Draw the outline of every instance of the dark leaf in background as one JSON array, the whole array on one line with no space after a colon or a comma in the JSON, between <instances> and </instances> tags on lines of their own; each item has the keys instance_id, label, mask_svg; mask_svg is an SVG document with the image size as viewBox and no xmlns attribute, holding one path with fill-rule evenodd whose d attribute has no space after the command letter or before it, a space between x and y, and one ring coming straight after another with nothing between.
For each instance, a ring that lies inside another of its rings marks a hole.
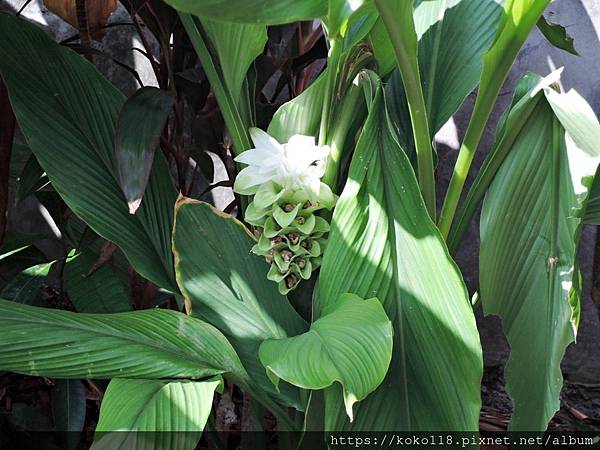
<instances>
[{"instance_id":1,"label":"dark leaf in background","mask_svg":"<svg viewBox=\"0 0 600 450\"><path fill-rule=\"evenodd\" d=\"M55 381L55 384L52 390L52 411L57 440L63 450L73 450L77 447L85 421L86 409L86 392L83 383L79 380L60 379Z\"/></svg>"},{"instance_id":2,"label":"dark leaf in background","mask_svg":"<svg viewBox=\"0 0 600 450\"><path fill-rule=\"evenodd\" d=\"M130 214L135 214L141 203L150 175L156 147L174 102L174 94L152 87L143 87L137 91L124 104L119 114L116 132L116 161L120 187L127 201Z\"/></svg>"},{"instance_id":3,"label":"dark leaf in background","mask_svg":"<svg viewBox=\"0 0 600 450\"><path fill-rule=\"evenodd\" d=\"M39 292L48 274L53 263L42 263L28 268L19 273L4 286L0 291L0 298L28 305L45 306L43 301L39 299Z\"/></svg>"},{"instance_id":4,"label":"dark leaf in background","mask_svg":"<svg viewBox=\"0 0 600 450\"><path fill-rule=\"evenodd\" d=\"M548 21L544 16L541 16L537 23L537 27L550 44L558 48L566 51L574 55L579 56L579 55L574 46L574 40L568 33L565 27Z\"/></svg>"},{"instance_id":5,"label":"dark leaf in background","mask_svg":"<svg viewBox=\"0 0 600 450\"><path fill-rule=\"evenodd\" d=\"M7 233L4 244L0 248L0 290L5 286L20 272L28 268L47 261L47 259L41 251L36 248L33 244L42 238L40 235L28 236L21 236L11 233Z\"/></svg>"},{"instance_id":6,"label":"dark leaf in background","mask_svg":"<svg viewBox=\"0 0 600 450\"><path fill-rule=\"evenodd\" d=\"M11 153L15 127L15 119L8 96L8 92L0 76L0 245L2 244L6 227L8 203L8 196Z\"/></svg>"},{"instance_id":7,"label":"dark leaf in background","mask_svg":"<svg viewBox=\"0 0 600 450\"><path fill-rule=\"evenodd\" d=\"M77 312L90 313L113 313L131 310L130 298L125 281L113 269L109 264L105 264L92 271L97 257L93 251L87 249L79 253L71 256L66 262L63 275L64 287Z\"/></svg>"}]
</instances>

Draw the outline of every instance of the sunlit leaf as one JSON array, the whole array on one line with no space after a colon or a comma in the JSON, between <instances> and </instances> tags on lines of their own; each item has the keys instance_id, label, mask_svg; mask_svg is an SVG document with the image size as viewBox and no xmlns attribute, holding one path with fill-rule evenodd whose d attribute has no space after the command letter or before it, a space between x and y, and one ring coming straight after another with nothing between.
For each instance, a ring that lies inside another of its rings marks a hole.
<instances>
[{"instance_id":1,"label":"sunlit leaf","mask_svg":"<svg viewBox=\"0 0 600 450\"><path fill-rule=\"evenodd\" d=\"M394 343L392 361L388 374L380 387L357 406L352 425L344 418L342 390L329 388L326 395L327 410L326 427L335 430L477 430L480 405L479 387L482 370L482 355L475 321L460 272L450 257L439 232L428 216L411 166L388 126L382 94L379 90L357 145L346 184L333 215L331 232L321 271L319 300L322 312L336 303L342 293L349 292L364 298L377 297L382 303L394 326Z\"/></svg>"},{"instance_id":2,"label":"sunlit leaf","mask_svg":"<svg viewBox=\"0 0 600 450\"><path fill-rule=\"evenodd\" d=\"M337 381L343 386L345 410L351 420L353 416L352 407L355 402L362 400L382 383L392 357L392 326L378 299L364 300L354 294L343 294L338 303L334 304L318 319L312 324L309 331L301 335L285 339L265 341L260 348L260 358L269 376L276 385L280 378L299 387L313 390L326 388Z\"/></svg>"},{"instance_id":3,"label":"sunlit leaf","mask_svg":"<svg viewBox=\"0 0 600 450\"><path fill-rule=\"evenodd\" d=\"M562 385L560 363L567 345L574 340L579 320L580 276L576 260L576 250L581 230L581 217L590 185L600 158L597 142L600 137L600 126L591 109L574 90L562 95L547 86L544 90L545 97L539 102L514 140L512 148L492 182L484 201L481 220L480 282L482 303L486 314L498 314L503 320L503 325L511 350L505 371L508 391L513 400L514 410L511 426L513 430L545 430L549 421L560 406L559 395Z\"/></svg>"},{"instance_id":4,"label":"sunlit leaf","mask_svg":"<svg viewBox=\"0 0 600 450\"><path fill-rule=\"evenodd\" d=\"M178 381L115 379L110 382L101 405L100 414L92 450L110 450L117 449L140 450L188 450L196 447L209 416L215 389L221 392L223 382L219 377L204 381Z\"/></svg>"},{"instance_id":5,"label":"sunlit leaf","mask_svg":"<svg viewBox=\"0 0 600 450\"><path fill-rule=\"evenodd\" d=\"M22 305L0 299L0 369L25 374L61 378L200 378L228 372L234 377L242 378L246 375L235 352L227 340L217 329L206 323L177 312L157 309L113 314L86 314Z\"/></svg>"},{"instance_id":6,"label":"sunlit leaf","mask_svg":"<svg viewBox=\"0 0 600 450\"><path fill-rule=\"evenodd\" d=\"M327 2L320 0L192 0L166 0L166 2L181 12L191 13L203 18L207 18L220 21L254 24L260 23L269 25L287 23L321 17L327 15Z\"/></svg>"},{"instance_id":7,"label":"sunlit leaf","mask_svg":"<svg viewBox=\"0 0 600 450\"><path fill-rule=\"evenodd\" d=\"M300 407L297 390L282 388L281 394L277 395L273 385L268 379L258 357L259 346L265 339L279 339L297 335L306 331L307 325L290 304L287 299L278 292L277 285L267 279L268 266L264 259L251 253L250 249L256 242L244 226L234 218L215 209L208 204L181 197L176 205L176 223L173 234L173 249L175 254L177 280L186 300L187 309L193 315L217 327L231 342L256 386L264 391L279 396L281 401Z\"/></svg>"}]
</instances>

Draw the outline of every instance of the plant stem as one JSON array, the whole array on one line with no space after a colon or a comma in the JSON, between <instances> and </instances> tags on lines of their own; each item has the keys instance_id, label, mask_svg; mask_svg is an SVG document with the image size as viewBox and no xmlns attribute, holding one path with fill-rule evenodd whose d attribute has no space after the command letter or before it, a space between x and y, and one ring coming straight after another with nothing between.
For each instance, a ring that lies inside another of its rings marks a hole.
<instances>
[{"instance_id":1,"label":"plant stem","mask_svg":"<svg viewBox=\"0 0 600 450\"><path fill-rule=\"evenodd\" d=\"M337 80L339 62L342 51L342 42L339 40L334 38L330 40L330 45L327 64L329 70L328 71L322 108L322 112L319 133L319 145L325 145L327 141L330 122L329 121L331 114L332 106L335 94L335 87Z\"/></svg>"},{"instance_id":2,"label":"plant stem","mask_svg":"<svg viewBox=\"0 0 600 450\"><path fill-rule=\"evenodd\" d=\"M460 148L459 153L449 185L441 212L438 226L445 240L448 236L461 194L476 150L493 107L495 96L489 96L493 101L480 101L480 97L478 96L463 142Z\"/></svg>"},{"instance_id":3,"label":"plant stem","mask_svg":"<svg viewBox=\"0 0 600 450\"><path fill-rule=\"evenodd\" d=\"M436 205L435 196L435 184L432 145L425 103L416 53L413 49L408 48L414 44L408 37L409 33L396 23L397 13L393 2L386 0L374 0L388 33L394 51L406 94L411 120L417 158L418 172L418 180L427 209L432 219L435 220Z\"/></svg>"},{"instance_id":4,"label":"plant stem","mask_svg":"<svg viewBox=\"0 0 600 450\"><path fill-rule=\"evenodd\" d=\"M339 116L335 122L332 136L329 143L330 147L330 153L327 159L326 164L325 173L321 181L325 182L335 193L338 181L341 159L344 148L352 125L356 118L364 113L364 104L362 88L358 86L351 86L345 95L341 106Z\"/></svg>"}]
</instances>

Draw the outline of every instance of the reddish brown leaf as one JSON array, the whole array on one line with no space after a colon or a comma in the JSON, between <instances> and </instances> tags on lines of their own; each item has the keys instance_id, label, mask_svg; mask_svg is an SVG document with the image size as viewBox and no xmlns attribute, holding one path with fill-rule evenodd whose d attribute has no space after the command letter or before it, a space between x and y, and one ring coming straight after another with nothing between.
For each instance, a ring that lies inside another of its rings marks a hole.
<instances>
[{"instance_id":1,"label":"reddish brown leaf","mask_svg":"<svg viewBox=\"0 0 600 450\"><path fill-rule=\"evenodd\" d=\"M87 30L92 37L97 39L103 37L103 31L102 27L107 23L109 17L117 8L117 0L87 0L85 7L85 16L87 20ZM76 0L44 0L44 3L49 10L76 28L80 29L85 25L78 22L78 14Z\"/></svg>"}]
</instances>

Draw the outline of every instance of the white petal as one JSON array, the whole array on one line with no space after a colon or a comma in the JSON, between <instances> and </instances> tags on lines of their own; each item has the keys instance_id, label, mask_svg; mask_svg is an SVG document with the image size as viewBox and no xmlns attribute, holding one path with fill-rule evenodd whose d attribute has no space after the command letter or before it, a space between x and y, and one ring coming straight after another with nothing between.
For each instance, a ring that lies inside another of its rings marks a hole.
<instances>
[{"instance_id":1,"label":"white petal","mask_svg":"<svg viewBox=\"0 0 600 450\"><path fill-rule=\"evenodd\" d=\"M283 148L279 142L278 142L266 132L258 128L249 128L250 135L254 144L257 149L261 148L264 149L270 149L274 152L278 152L283 154Z\"/></svg>"},{"instance_id":2,"label":"white petal","mask_svg":"<svg viewBox=\"0 0 600 450\"><path fill-rule=\"evenodd\" d=\"M258 172L256 168L251 166L245 168L237 174L234 184L234 191L240 194L249 195L255 193L258 188L258 186L270 180L266 177Z\"/></svg>"},{"instance_id":3,"label":"white petal","mask_svg":"<svg viewBox=\"0 0 600 450\"><path fill-rule=\"evenodd\" d=\"M270 161L275 157L280 156L280 152L274 153L273 148L257 148L255 149L251 149L243 152L234 159L237 163L238 162L250 165L255 165L257 166Z\"/></svg>"},{"instance_id":4,"label":"white petal","mask_svg":"<svg viewBox=\"0 0 600 450\"><path fill-rule=\"evenodd\" d=\"M311 147L315 146L315 138L312 136L301 135L297 134L298 135L293 135L289 140L287 144L290 146L307 147Z\"/></svg>"}]
</instances>

